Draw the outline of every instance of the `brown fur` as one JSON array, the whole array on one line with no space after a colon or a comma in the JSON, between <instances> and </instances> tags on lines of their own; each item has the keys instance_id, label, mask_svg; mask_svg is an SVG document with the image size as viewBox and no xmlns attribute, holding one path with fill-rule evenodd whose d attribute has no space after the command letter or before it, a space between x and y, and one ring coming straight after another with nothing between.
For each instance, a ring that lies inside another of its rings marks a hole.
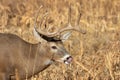
<instances>
[{"instance_id":1,"label":"brown fur","mask_svg":"<svg viewBox=\"0 0 120 80\"><path fill-rule=\"evenodd\" d=\"M62 42L58 41L60 42L50 42L34 44L29 43L23 40L17 36L16 35L8 34L4 34L0 33L0 80L10 80L11 75L12 76L15 76L15 69L19 70L17 71L19 75L20 79L21 80L21 79L25 79L27 73L28 76L26 77L31 77L33 75L38 73L46 68L51 64L52 60L58 59L62 57L67 54L67 52L64 48ZM56 52L51 50L50 44L51 45L55 45L59 48L58 49ZM49 64L45 64L46 59L51 61ZM34 71L33 73L33 69L34 67ZM58 53L60 54L55 54ZM35 63L35 68L34 66Z\"/></svg>"}]
</instances>

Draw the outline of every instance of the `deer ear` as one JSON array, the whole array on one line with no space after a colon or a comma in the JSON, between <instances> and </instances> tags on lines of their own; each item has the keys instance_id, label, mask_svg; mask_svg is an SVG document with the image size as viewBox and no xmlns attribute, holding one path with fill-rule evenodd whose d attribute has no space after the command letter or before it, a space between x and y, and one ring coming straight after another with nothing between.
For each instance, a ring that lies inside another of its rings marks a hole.
<instances>
[{"instance_id":1,"label":"deer ear","mask_svg":"<svg viewBox=\"0 0 120 80\"><path fill-rule=\"evenodd\" d=\"M64 34L61 36L62 42L66 41L71 35L72 32L71 31Z\"/></svg>"}]
</instances>

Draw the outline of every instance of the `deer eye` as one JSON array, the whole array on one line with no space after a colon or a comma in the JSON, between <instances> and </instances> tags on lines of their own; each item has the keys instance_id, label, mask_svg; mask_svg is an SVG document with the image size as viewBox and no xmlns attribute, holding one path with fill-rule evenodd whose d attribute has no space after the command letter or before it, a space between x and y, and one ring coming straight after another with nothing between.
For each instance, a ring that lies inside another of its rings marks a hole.
<instances>
[{"instance_id":1,"label":"deer eye","mask_svg":"<svg viewBox=\"0 0 120 80\"><path fill-rule=\"evenodd\" d=\"M57 49L57 47L56 46L52 46L52 49Z\"/></svg>"}]
</instances>

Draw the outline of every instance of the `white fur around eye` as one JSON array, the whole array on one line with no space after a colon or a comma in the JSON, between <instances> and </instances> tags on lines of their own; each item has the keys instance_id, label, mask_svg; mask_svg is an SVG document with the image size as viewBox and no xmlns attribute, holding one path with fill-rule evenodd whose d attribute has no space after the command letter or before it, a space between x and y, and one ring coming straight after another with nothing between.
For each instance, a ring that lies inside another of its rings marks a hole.
<instances>
[{"instance_id":1,"label":"white fur around eye","mask_svg":"<svg viewBox=\"0 0 120 80\"><path fill-rule=\"evenodd\" d=\"M51 43L50 48L52 51L53 52L57 52L58 48L56 45L57 44Z\"/></svg>"},{"instance_id":2,"label":"white fur around eye","mask_svg":"<svg viewBox=\"0 0 120 80\"><path fill-rule=\"evenodd\" d=\"M57 51L57 49L51 49L52 52L56 53Z\"/></svg>"},{"instance_id":3,"label":"white fur around eye","mask_svg":"<svg viewBox=\"0 0 120 80\"><path fill-rule=\"evenodd\" d=\"M57 50L57 46L51 46L51 51L53 52L57 52L58 48Z\"/></svg>"}]
</instances>

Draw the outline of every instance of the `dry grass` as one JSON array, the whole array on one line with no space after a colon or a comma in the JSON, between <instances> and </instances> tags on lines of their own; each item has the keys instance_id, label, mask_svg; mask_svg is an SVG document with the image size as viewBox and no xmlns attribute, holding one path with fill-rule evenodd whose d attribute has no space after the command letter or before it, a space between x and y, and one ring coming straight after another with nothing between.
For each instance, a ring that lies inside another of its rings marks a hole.
<instances>
[{"instance_id":1,"label":"dry grass","mask_svg":"<svg viewBox=\"0 0 120 80\"><path fill-rule=\"evenodd\" d=\"M71 65L67 65L55 63L47 69L39 74L39 78L36 79L41 80L119 80L120 78L120 32L119 34L120 28L120 0L21 0L0 0L0 32L7 33L12 33L16 34L20 36L24 39L30 42L35 42L33 38L32 31L32 29L34 25L34 16L36 12L40 5L44 6L40 13L40 17L41 16L46 12L44 11L48 11L50 12L48 18L48 24L51 26L57 26L53 28L64 26L67 22L68 12L69 3L72 7L72 22L71 22L73 26L75 25L78 13L78 8L82 14L81 20L80 23L80 27L86 30L87 34L83 35L76 33L74 33L70 39L65 44L66 47L70 52L73 55L74 59L73 63Z\"/></svg>"}]
</instances>

